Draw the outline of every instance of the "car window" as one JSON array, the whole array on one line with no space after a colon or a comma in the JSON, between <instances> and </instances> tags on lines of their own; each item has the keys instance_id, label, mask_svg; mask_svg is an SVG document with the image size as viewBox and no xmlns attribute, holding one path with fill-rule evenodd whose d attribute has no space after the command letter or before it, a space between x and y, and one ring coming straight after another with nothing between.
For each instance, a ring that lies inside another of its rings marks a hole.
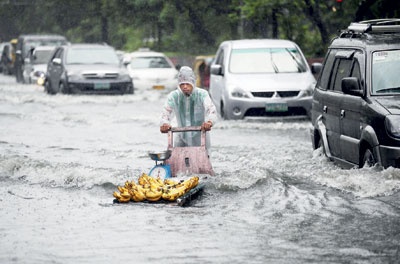
<instances>
[{"instance_id":1,"label":"car window","mask_svg":"<svg viewBox=\"0 0 400 264\"><path fill-rule=\"evenodd\" d=\"M333 49L329 51L325 59L324 66L319 78L318 81L317 87L321 89L328 89L331 75L332 74L332 70L333 64L335 60L335 56L337 52L337 50Z\"/></svg>"},{"instance_id":2,"label":"car window","mask_svg":"<svg viewBox=\"0 0 400 264\"><path fill-rule=\"evenodd\" d=\"M66 64L119 64L119 59L116 53L113 49L100 48L96 48L90 47L92 48L72 48L68 50L66 58Z\"/></svg>"},{"instance_id":3,"label":"car window","mask_svg":"<svg viewBox=\"0 0 400 264\"><path fill-rule=\"evenodd\" d=\"M305 63L297 49L293 48L248 48L246 49L233 49L231 53L229 69L232 73L291 73L304 72L306 69Z\"/></svg>"},{"instance_id":4,"label":"car window","mask_svg":"<svg viewBox=\"0 0 400 264\"><path fill-rule=\"evenodd\" d=\"M334 70L334 71L336 74L334 77L334 81L332 86L330 87L331 91L332 89L336 91L341 91L341 83L343 78L350 76L351 69L352 63L352 59L344 59L340 58L335 61Z\"/></svg>"},{"instance_id":5,"label":"car window","mask_svg":"<svg viewBox=\"0 0 400 264\"><path fill-rule=\"evenodd\" d=\"M386 50L384 51L377 51L372 54L372 93L376 95L389 94L400 94L400 80L399 76L400 60L400 50Z\"/></svg>"},{"instance_id":6,"label":"car window","mask_svg":"<svg viewBox=\"0 0 400 264\"><path fill-rule=\"evenodd\" d=\"M164 57L156 56L152 56L154 57L133 57L131 60L130 67L134 69L138 69L155 68L172 68L172 67Z\"/></svg>"},{"instance_id":7,"label":"car window","mask_svg":"<svg viewBox=\"0 0 400 264\"><path fill-rule=\"evenodd\" d=\"M24 57L27 56L27 55L31 49L39 46L57 46L64 45L68 42L64 39L40 38L42 39L27 39L23 41L24 45L23 44L23 49L22 53Z\"/></svg>"},{"instance_id":8,"label":"car window","mask_svg":"<svg viewBox=\"0 0 400 264\"><path fill-rule=\"evenodd\" d=\"M351 77L356 77L361 83L362 78L361 76L361 72L359 62L355 60L351 74Z\"/></svg>"},{"instance_id":9,"label":"car window","mask_svg":"<svg viewBox=\"0 0 400 264\"><path fill-rule=\"evenodd\" d=\"M33 63L36 64L44 64L48 62L51 56L53 51L51 50L38 50L34 51L33 59Z\"/></svg>"},{"instance_id":10,"label":"car window","mask_svg":"<svg viewBox=\"0 0 400 264\"><path fill-rule=\"evenodd\" d=\"M224 48L220 48L220 49L217 53L215 61L215 64L219 65L223 65L224 63Z\"/></svg>"}]
</instances>

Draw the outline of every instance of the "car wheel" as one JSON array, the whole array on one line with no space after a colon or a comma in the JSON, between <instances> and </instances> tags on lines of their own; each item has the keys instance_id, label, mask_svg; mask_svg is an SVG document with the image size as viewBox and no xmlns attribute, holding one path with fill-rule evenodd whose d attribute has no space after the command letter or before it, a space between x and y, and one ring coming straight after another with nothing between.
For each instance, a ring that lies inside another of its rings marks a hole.
<instances>
[{"instance_id":1,"label":"car wheel","mask_svg":"<svg viewBox=\"0 0 400 264\"><path fill-rule=\"evenodd\" d=\"M127 90L127 94L134 94L134 90L133 86L130 86Z\"/></svg>"},{"instance_id":2,"label":"car wheel","mask_svg":"<svg viewBox=\"0 0 400 264\"><path fill-rule=\"evenodd\" d=\"M220 114L222 119L226 120L228 119L226 115L226 113L224 108L224 104L221 100L220 107Z\"/></svg>"},{"instance_id":3,"label":"car wheel","mask_svg":"<svg viewBox=\"0 0 400 264\"><path fill-rule=\"evenodd\" d=\"M377 162L372 150L369 148L367 148L364 153L362 163L361 162L360 167L365 167L365 166L369 167L373 167Z\"/></svg>"},{"instance_id":4,"label":"car wheel","mask_svg":"<svg viewBox=\"0 0 400 264\"><path fill-rule=\"evenodd\" d=\"M63 94L69 94L69 92L67 88L66 87L63 82L60 82L59 86L59 90L58 91Z\"/></svg>"}]
</instances>

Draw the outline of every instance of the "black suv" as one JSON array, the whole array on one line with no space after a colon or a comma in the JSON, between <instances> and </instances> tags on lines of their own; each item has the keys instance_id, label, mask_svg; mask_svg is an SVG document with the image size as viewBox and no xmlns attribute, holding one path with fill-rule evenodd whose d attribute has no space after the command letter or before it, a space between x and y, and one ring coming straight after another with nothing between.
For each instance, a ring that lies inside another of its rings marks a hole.
<instances>
[{"instance_id":1,"label":"black suv","mask_svg":"<svg viewBox=\"0 0 400 264\"><path fill-rule=\"evenodd\" d=\"M400 168L400 19L380 19L353 23L337 37L332 42L329 48L313 95L312 112L312 126L311 136L314 149L322 147L326 156L343 167L350 167L379 164L385 168L391 166ZM322 65L313 65L315 70Z\"/></svg>"}]
</instances>

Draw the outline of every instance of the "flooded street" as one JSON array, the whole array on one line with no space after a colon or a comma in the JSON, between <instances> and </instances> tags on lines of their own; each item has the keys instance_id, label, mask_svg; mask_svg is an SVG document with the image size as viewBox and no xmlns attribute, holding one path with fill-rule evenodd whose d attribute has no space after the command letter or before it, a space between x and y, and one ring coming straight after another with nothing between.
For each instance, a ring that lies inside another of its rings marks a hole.
<instances>
[{"instance_id":1,"label":"flooded street","mask_svg":"<svg viewBox=\"0 0 400 264\"><path fill-rule=\"evenodd\" d=\"M220 121L211 130L211 160L216 176L207 178L204 193L187 207L165 204L147 204L143 203L113 204L113 192L127 180L137 179L141 173L149 171L154 164L146 152L153 150L164 150L167 146L167 135L159 133L159 118L166 93L158 91L137 91L134 95L114 96L101 96L47 95L40 86L16 84L14 77L0 76L0 263L117 263L122 261L133 263L397 263L400 259L400 170L372 168L344 170L329 162L322 154L322 150L312 150L308 121L276 122Z\"/></svg>"}]
</instances>

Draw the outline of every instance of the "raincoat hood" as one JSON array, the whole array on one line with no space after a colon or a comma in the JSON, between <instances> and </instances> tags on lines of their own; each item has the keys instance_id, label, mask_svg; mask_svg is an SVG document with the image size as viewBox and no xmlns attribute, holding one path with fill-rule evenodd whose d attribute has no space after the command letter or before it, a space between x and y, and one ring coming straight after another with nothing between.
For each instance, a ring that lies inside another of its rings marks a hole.
<instances>
[{"instance_id":1,"label":"raincoat hood","mask_svg":"<svg viewBox=\"0 0 400 264\"><path fill-rule=\"evenodd\" d=\"M186 66L182 66L178 74L178 85L185 83L191 84L194 90L195 87L196 79L196 77L193 71L190 67Z\"/></svg>"}]
</instances>

